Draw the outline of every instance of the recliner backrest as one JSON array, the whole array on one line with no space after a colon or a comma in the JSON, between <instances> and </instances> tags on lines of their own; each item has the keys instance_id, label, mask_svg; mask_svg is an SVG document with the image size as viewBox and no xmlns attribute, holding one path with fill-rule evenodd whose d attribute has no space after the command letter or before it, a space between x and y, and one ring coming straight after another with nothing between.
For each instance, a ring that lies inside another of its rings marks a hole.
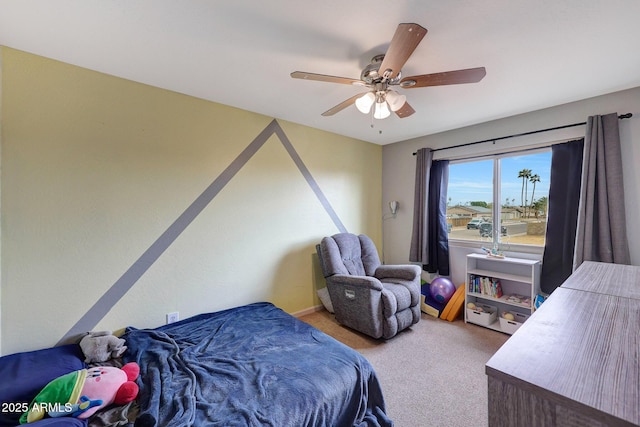
<instances>
[{"instance_id":1,"label":"recliner backrest","mask_svg":"<svg viewBox=\"0 0 640 427\"><path fill-rule=\"evenodd\" d=\"M380 266L380 262L376 247L372 241L368 236L362 234L358 236L350 233L340 233L329 237L323 238L320 244L320 250L319 254L324 277L328 277L337 274L360 276L373 276L376 270Z\"/></svg>"}]
</instances>

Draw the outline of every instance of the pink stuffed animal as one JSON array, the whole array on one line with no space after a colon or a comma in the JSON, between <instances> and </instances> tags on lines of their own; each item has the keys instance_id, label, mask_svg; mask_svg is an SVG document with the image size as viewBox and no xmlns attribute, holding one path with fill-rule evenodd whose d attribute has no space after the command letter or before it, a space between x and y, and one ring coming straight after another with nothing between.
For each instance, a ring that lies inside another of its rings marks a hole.
<instances>
[{"instance_id":1,"label":"pink stuffed animal","mask_svg":"<svg viewBox=\"0 0 640 427\"><path fill-rule=\"evenodd\" d=\"M85 396L91 401L101 400L102 404L94 406L78 415L78 418L87 418L100 409L114 403L120 405L125 404L134 400L138 393L139 388L134 381L139 375L139 366L134 361L125 365L121 369L113 367L99 367L89 368L85 382L81 392L81 396Z\"/></svg>"},{"instance_id":2,"label":"pink stuffed animal","mask_svg":"<svg viewBox=\"0 0 640 427\"><path fill-rule=\"evenodd\" d=\"M137 396L139 389L134 380L138 377L140 370L137 363L131 362L121 368L111 367L95 367L72 372L52 380L34 399L29 406L29 411L24 413L20 420L21 424L33 422L43 418L45 413L52 417L67 416L72 416L80 418L87 418L100 409L113 403L121 405L133 401Z\"/></svg>"}]
</instances>

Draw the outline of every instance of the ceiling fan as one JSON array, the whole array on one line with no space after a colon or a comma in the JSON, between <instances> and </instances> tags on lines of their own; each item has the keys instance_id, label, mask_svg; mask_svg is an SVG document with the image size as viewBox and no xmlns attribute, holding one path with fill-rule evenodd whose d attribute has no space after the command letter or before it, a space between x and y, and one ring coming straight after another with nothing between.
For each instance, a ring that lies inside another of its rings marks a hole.
<instances>
[{"instance_id":1,"label":"ceiling fan","mask_svg":"<svg viewBox=\"0 0 640 427\"><path fill-rule=\"evenodd\" d=\"M426 29L416 23L400 23L397 28L386 53L374 57L369 64L362 71L360 79L356 79L297 71L290 74L294 78L368 87L369 91L355 95L321 114L330 117L354 103L358 110L365 114L369 113L373 106L373 117L377 119L383 119L390 116L392 110L399 118L405 118L416 112L406 100L405 96L390 88L396 86L405 89L434 86L480 82L486 74L485 68L481 67L405 77L401 77L401 69L427 33Z\"/></svg>"}]
</instances>

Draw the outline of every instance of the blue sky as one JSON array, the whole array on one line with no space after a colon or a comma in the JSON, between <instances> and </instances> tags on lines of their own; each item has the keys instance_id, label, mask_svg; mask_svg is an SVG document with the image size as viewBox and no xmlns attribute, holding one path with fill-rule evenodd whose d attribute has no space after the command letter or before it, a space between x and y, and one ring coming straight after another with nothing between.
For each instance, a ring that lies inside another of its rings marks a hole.
<instances>
[{"instance_id":1,"label":"blue sky","mask_svg":"<svg viewBox=\"0 0 640 427\"><path fill-rule=\"evenodd\" d=\"M474 201L481 201L492 202L493 160L484 160L450 164L448 193L447 198L451 200L450 205L465 204ZM510 204L521 205L522 178L518 178L518 173L523 169L530 169L532 173L540 176L541 181L536 184L534 198L538 199L543 196L548 196L551 159L551 151L540 153L526 154L502 158L501 163L502 176L501 181L502 192L501 199L501 204L505 205L507 197ZM528 200L530 204L532 184L528 183Z\"/></svg>"}]
</instances>

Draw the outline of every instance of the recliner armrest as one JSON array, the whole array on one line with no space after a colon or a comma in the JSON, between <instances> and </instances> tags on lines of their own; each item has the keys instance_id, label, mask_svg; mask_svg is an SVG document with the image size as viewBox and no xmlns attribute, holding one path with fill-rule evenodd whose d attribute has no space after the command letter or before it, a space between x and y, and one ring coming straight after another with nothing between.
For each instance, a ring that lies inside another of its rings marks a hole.
<instances>
[{"instance_id":1,"label":"recliner armrest","mask_svg":"<svg viewBox=\"0 0 640 427\"><path fill-rule=\"evenodd\" d=\"M420 277L421 273L421 268L417 265L381 265L376 269L375 273L375 277L381 280L389 278L401 279L406 280L413 281Z\"/></svg>"},{"instance_id":2,"label":"recliner armrest","mask_svg":"<svg viewBox=\"0 0 640 427\"><path fill-rule=\"evenodd\" d=\"M365 288L373 290L382 291L383 287L381 283L377 278L368 276L354 276L337 274L326 278L327 283L353 286L354 287Z\"/></svg>"}]
</instances>

